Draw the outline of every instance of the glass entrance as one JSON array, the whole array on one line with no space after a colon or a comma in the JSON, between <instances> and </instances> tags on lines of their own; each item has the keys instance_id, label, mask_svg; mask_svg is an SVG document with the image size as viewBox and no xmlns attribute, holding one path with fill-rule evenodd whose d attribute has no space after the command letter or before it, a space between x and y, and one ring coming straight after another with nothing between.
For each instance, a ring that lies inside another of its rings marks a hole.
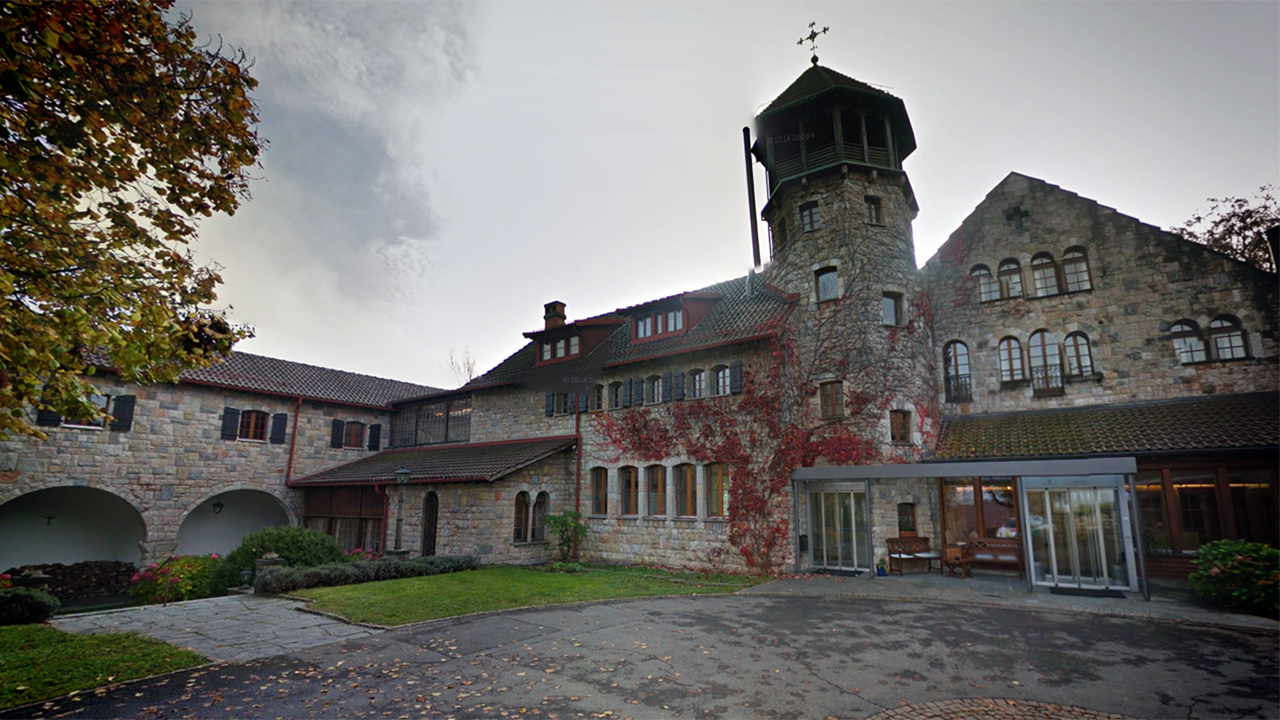
<instances>
[{"instance_id":1,"label":"glass entrance","mask_svg":"<svg viewBox=\"0 0 1280 720\"><path fill-rule=\"evenodd\" d=\"M809 533L811 540L811 562L814 567L846 570L869 569L871 565L868 537L868 516L866 490L810 491Z\"/></svg>"},{"instance_id":2,"label":"glass entrance","mask_svg":"<svg viewBox=\"0 0 1280 720\"><path fill-rule=\"evenodd\" d=\"M1122 492L1118 486L1089 486L1055 487L1027 487L1025 494L1032 573L1035 584L1052 586L1103 589L1129 589L1131 585L1127 545L1124 540L1127 514L1120 502Z\"/></svg>"}]
</instances>

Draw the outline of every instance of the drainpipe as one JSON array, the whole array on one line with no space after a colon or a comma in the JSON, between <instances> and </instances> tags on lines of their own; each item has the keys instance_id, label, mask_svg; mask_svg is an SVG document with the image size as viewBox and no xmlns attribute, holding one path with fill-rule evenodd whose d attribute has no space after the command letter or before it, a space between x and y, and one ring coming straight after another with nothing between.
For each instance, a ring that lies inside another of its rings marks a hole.
<instances>
[{"instance_id":1,"label":"drainpipe","mask_svg":"<svg viewBox=\"0 0 1280 720\"><path fill-rule=\"evenodd\" d=\"M302 401L302 397L298 397L296 402L293 426L290 441L289 452L286 471L285 484L287 486L291 479L294 460L299 420Z\"/></svg>"},{"instance_id":2,"label":"drainpipe","mask_svg":"<svg viewBox=\"0 0 1280 720\"><path fill-rule=\"evenodd\" d=\"M581 417L582 413L575 413L575 427L576 445L575 449L576 463L575 492L575 513L580 514L581 484L582 452ZM572 554L574 559L578 560L578 541L576 535L575 536Z\"/></svg>"}]
</instances>

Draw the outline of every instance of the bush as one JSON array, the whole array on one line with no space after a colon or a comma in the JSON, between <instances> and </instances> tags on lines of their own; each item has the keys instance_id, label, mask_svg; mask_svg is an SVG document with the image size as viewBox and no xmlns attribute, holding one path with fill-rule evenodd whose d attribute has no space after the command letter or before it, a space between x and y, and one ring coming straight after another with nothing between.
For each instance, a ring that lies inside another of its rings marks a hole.
<instances>
[{"instance_id":1,"label":"bush","mask_svg":"<svg viewBox=\"0 0 1280 720\"><path fill-rule=\"evenodd\" d=\"M244 570L255 570L255 561L268 552L274 552L291 567L310 567L343 561L343 551L334 538L324 533L306 528L293 526L267 528L244 536L239 546L225 557L225 562L218 572L216 583L222 589L239 586L241 582L240 572Z\"/></svg>"},{"instance_id":2,"label":"bush","mask_svg":"<svg viewBox=\"0 0 1280 720\"><path fill-rule=\"evenodd\" d=\"M328 564L310 568L280 567L265 568L255 580L255 592L265 594L280 594L306 588L334 586L393 579L441 574L473 569L477 566L476 559L470 556L429 556L410 560L384 558L378 560Z\"/></svg>"},{"instance_id":3,"label":"bush","mask_svg":"<svg viewBox=\"0 0 1280 720\"><path fill-rule=\"evenodd\" d=\"M549 563L542 568L548 572L575 573L585 572L587 568L582 563L576 562L566 562L561 561Z\"/></svg>"},{"instance_id":4,"label":"bush","mask_svg":"<svg viewBox=\"0 0 1280 720\"><path fill-rule=\"evenodd\" d=\"M215 554L205 556L175 556L158 565L154 563L133 574L128 592L134 602L140 604L150 604L198 599L222 594L226 587L218 587L217 579L224 561Z\"/></svg>"},{"instance_id":5,"label":"bush","mask_svg":"<svg viewBox=\"0 0 1280 720\"><path fill-rule=\"evenodd\" d=\"M343 562L369 561L379 559L383 557L380 553L372 550L364 550L359 547L351 551L343 551Z\"/></svg>"},{"instance_id":6,"label":"bush","mask_svg":"<svg viewBox=\"0 0 1280 720\"><path fill-rule=\"evenodd\" d=\"M567 562L573 549L578 542L586 537L589 527L581 521L582 517L580 513L572 511L568 511L558 515L546 515L544 519L545 527L554 535L556 545L559 550L561 562Z\"/></svg>"},{"instance_id":7,"label":"bush","mask_svg":"<svg viewBox=\"0 0 1280 720\"><path fill-rule=\"evenodd\" d=\"M1199 594L1214 604L1243 612L1272 617L1280 616L1280 550L1267 545L1239 540L1221 540L1202 545L1194 562L1198 569L1190 575L1190 580Z\"/></svg>"},{"instance_id":8,"label":"bush","mask_svg":"<svg viewBox=\"0 0 1280 720\"><path fill-rule=\"evenodd\" d=\"M28 588L9 588L0 590L0 625L15 625L39 623L45 622L59 609L60 603L54 596L43 590Z\"/></svg>"}]
</instances>

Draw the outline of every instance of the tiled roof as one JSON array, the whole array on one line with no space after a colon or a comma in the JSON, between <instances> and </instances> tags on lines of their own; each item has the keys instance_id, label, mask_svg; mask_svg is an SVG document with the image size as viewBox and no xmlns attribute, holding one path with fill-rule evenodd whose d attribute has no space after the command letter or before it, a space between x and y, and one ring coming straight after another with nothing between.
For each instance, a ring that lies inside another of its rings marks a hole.
<instances>
[{"instance_id":1,"label":"tiled roof","mask_svg":"<svg viewBox=\"0 0 1280 720\"><path fill-rule=\"evenodd\" d=\"M935 458L941 460L1129 454L1199 450L1223 450L1253 448L1273 448L1280 444L1280 393L1265 392L1138 403L945 418Z\"/></svg>"},{"instance_id":2,"label":"tiled roof","mask_svg":"<svg viewBox=\"0 0 1280 720\"><path fill-rule=\"evenodd\" d=\"M789 86L767 107L759 115L765 115L785 108L832 89L841 88L892 98L890 94L843 74L819 65L812 65Z\"/></svg>"},{"instance_id":3,"label":"tiled roof","mask_svg":"<svg viewBox=\"0 0 1280 720\"><path fill-rule=\"evenodd\" d=\"M233 352L225 361L205 368L181 372L180 380L250 391L264 392L348 404L383 407L396 399L439 392L438 388L401 381L380 378L241 352Z\"/></svg>"},{"instance_id":4,"label":"tiled roof","mask_svg":"<svg viewBox=\"0 0 1280 720\"><path fill-rule=\"evenodd\" d=\"M607 340L580 359L536 365L536 344L529 343L491 370L461 388L466 391L510 385L552 390L571 390L597 382L604 368L655 358L762 338L775 331L793 307L794 301L766 287L759 276L747 276L719 283L689 294L699 295L718 294L723 296L699 322L682 334L660 339L637 342L633 341L630 321L625 322ZM748 277L754 277L751 296L746 295Z\"/></svg>"},{"instance_id":5,"label":"tiled roof","mask_svg":"<svg viewBox=\"0 0 1280 720\"><path fill-rule=\"evenodd\" d=\"M448 445L390 450L295 480L289 484L299 486L343 484L393 483L396 470L403 467L409 470L413 484L426 483L496 480L537 461L573 446L577 440L572 436L553 437L490 443Z\"/></svg>"}]
</instances>

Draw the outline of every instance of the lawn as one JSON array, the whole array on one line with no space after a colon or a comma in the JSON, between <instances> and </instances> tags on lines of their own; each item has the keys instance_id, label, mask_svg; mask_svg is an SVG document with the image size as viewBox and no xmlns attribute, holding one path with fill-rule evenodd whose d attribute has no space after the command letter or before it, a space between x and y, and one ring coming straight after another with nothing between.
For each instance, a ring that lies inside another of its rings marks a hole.
<instances>
[{"instance_id":1,"label":"lawn","mask_svg":"<svg viewBox=\"0 0 1280 720\"><path fill-rule=\"evenodd\" d=\"M558 573L529 568L505 567L489 567L448 574L297 591L296 594L317 600L311 607L356 621L385 625L396 625L479 612L584 601L665 595L715 594L733 592L754 584L758 580L740 576L675 573L643 568L592 567L581 573Z\"/></svg>"},{"instance_id":2,"label":"lawn","mask_svg":"<svg viewBox=\"0 0 1280 720\"><path fill-rule=\"evenodd\" d=\"M0 626L0 710L127 680L140 678L203 664L208 660L199 654L132 634L89 635L66 633L46 625Z\"/></svg>"}]
</instances>

